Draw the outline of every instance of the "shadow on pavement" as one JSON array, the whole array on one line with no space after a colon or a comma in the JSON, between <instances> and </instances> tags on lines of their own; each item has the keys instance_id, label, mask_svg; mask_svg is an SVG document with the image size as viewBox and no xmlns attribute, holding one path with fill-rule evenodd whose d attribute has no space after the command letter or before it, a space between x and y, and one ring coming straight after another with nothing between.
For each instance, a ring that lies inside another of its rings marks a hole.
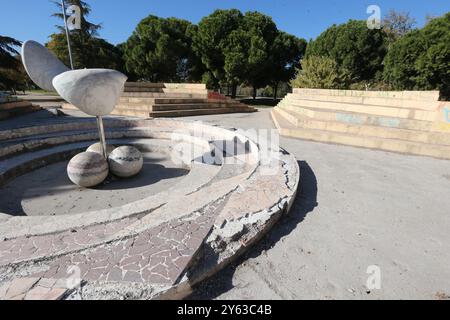
<instances>
[{"instance_id":1,"label":"shadow on pavement","mask_svg":"<svg viewBox=\"0 0 450 320\"><path fill-rule=\"evenodd\" d=\"M299 190L293 206L289 214L283 217L265 237L234 264L228 267L212 278L196 287L193 294L186 299L191 300L211 300L216 298L234 288L233 283L234 274L238 266L250 259L258 257L264 252L269 250L275 246L280 240L287 236L301 224L307 215L314 211L318 204L317 200L318 188L317 179L312 169L306 161L299 161L299 165L301 170L301 176Z\"/></svg>"}]
</instances>

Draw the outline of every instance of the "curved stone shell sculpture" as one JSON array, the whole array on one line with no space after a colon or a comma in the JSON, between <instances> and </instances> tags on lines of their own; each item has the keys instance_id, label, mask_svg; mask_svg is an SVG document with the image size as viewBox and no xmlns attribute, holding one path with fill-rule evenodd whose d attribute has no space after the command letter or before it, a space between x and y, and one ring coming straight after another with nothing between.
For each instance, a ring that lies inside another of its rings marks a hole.
<instances>
[{"instance_id":1,"label":"curved stone shell sculpture","mask_svg":"<svg viewBox=\"0 0 450 320\"><path fill-rule=\"evenodd\" d=\"M127 77L118 71L105 69L83 69L79 70L69 71L56 76L53 80L53 85L62 98L74 105L82 111L89 115L96 116L104 116L110 114L114 109L119 100L123 90Z\"/></svg>"},{"instance_id":2,"label":"curved stone shell sculpture","mask_svg":"<svg viewBox=\"0 0 450 320\"><path fill-rule=\"evenodd\" d=\"M55 56L46 48L40 44L34 41L26 41L22 47L22 58L25 69L32 80L40 87L48 91L55 91L63 98L87 114L93 116L104 116L110 114L114 109L120 97L127 78L124 74L114 70L104 69L92 69L70 70Z\"/></svg>"},{"instance_id":3,"label":"curved stone shell sculpture","mask_svg":"<svg viewBox=\"0 0 450 320\"><path fill-rule=\"evenodd\" d=\"M53 79L60 74L61 74L70 70L54 55L46 48L40 44L34 41L25 41L22 47L22 58L23 64L27 73L33 82L37 84L39 87L48 91L56 91L52 83Z\"/></svg>"}]
</instances>

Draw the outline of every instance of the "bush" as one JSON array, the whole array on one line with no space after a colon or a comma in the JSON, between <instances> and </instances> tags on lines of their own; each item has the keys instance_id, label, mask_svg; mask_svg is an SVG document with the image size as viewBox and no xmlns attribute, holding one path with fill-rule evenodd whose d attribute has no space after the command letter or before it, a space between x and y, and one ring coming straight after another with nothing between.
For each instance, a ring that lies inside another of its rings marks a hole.
<instances>
[{"instance_id":1,"label":"bush","mask_svg":"<svg viewBox=\"0 0 450 320\"><path fill-rule=\"evenodd\" d=\"M328 89L339 88L341 85L341 79L339 72L338 64L332 59L327 57L311 56L304 59L301 63L302 67L297 76L298 77L291 82L292 87L297 88L309 88Z\"/></svg>"}]
</instances>

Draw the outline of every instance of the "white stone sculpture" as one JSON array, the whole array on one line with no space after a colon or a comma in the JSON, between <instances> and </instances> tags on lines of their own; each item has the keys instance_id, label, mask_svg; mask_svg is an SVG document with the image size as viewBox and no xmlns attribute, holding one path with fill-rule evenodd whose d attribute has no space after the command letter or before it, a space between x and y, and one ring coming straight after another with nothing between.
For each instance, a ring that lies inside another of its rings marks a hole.
<instances>
[{"instance_id":1,"label":"white stone sculpture","mask_svg":"<svg viewBox=\"0 0 450 320\"><path fill-rule=\"evenodd\" d=\"M41 88L48 91L52 91L57 92L53 85L53 80L56 76L65 72L69 71L71 70L67 67L55 56L46 48L40 44L34 41L27 41L23 43L22 50L22 58L23 64L27 73L33 82Z\"/></svg>"},{"instance_id":2,"label":"white stone sculpture","mask_svg":"<svg viewBox=\"0 0 450 320\"><path fill-rule=\"evenodd\" d=\"M22 47L22 59L25 69L32 80L40 87L48 91L55 91L68 102L87 114L93 116L97 116L100 140L103 156L105 163L108 155L103 125L102 116L106 116L112 112L117 104L122 93L127 77L118 71L107 69L90 69L70 70L55 56L46 48L40 44L34 41L26 41ZM91 186L91 181L103 181L104 170L100 175L94 179L90 179L88 183L80 182L76 182L84 179L70 179L75 183L81 186ZM78 164L83 160L87 161L93 157L86 156L74 158Z\"/></svg>"},{"instance_id":3,"label":"white stone sculpture","mask_svg":"<svg viewBox=\"0 0 450 320\"><path fill-rule=\"evenodd\" d=\"M67 167L67 172L70 180L75 184L81 187L87 188L96 186L103 182L107 178L109 171L108 163L105 158L101 154L92 152L85 152L79 154L72 158Z\"/></svg>"},{"instance_id":4,"label":"white stone sculpture","mask_svg":"<svg viewBox=\"0 0 450 320\"><path fill-rule=\"evenodd\" d=\"M96 143L92 145L85 151L87 152L91 152L98 153L102 155L103 153L103 148L101 144L102 143ZM106 147L107 153L108 157L115 148L116 150L116 146L108 144Z\"/></svg>"},{"instance_id":5,"label":"white stone sculpture","mask_svg":"<svg viewBox=\"0 0 450 320\"><path fill-rule=\"evenodd\" d=\"M116 148L109 156L108 160L111 173L121 178L128 178L132 177L136 175L142 170L144 162L142 153L136 148L131 146L121 146L123 147Z\"/></svg>"},{"instance_id":6,"label":"white stone sculpture","mask_svg":"<svg viewBox=\"0 0 450 320\"><path fill-rule=\"evenodd\" d=\"M96 116L105 116L111 113L114 109L118 102L124 87L127 77L118 71L105 69L83 69L81 70L68 71L54 77L53 81L53 85L60 96L79 109L89 115Z\"/></svg>"}]
</instances>

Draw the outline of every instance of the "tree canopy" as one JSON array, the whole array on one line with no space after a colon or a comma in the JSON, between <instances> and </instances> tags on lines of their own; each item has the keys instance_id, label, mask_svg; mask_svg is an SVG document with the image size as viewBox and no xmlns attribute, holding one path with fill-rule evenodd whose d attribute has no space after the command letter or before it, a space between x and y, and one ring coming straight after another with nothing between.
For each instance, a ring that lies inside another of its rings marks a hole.
<instances>
[{"instance_id":1,"label":"tree canopy","mask_svg":"<svg viewBox=\"0 0 450 320\"><path fill-rule=\"evenodd\" d=\"M5 90L15 90L18 86L22 85L25 78L20 71L23 69L19 58L19 53L17 49L21 44L21 42L13 38L6 36L0 36L0 89Z\"/></svg>"},{"instance_id":2,"label":"tree canopy","mask_svg":"<svg viewBox=\"0 0 450 320\"><path fill-rule=\"evenodd\" d=\"M392 45L385 59L384 79L394 88L404 90L426 90L439 89L445 97L450 97L450 12L442 17L433 19L422 29L415 30L407 34Z\"/></svg>"},{"instance_id":3,"label":"tree canopy","mask_svg":"<svg viewBox=\"0 0 450 320\"><path fill-rule=\"evenodd\" d=\"M232 9L230 10L217 10L212 14L202 19L199 24L198 31L195 35L193 43L194 49L200 57L209 73L209 81L217 85L227 85L232 87L232 95L235 95L236 86L243 83L253 87L255 97L257 89L271 84L276 89L281 81L288 81L294 77L295 69L304 53L306 45L306 41L287 34L278 30L276 25L269 16L256 12L248 12L244 15L238 10Z\"/></svg>"},{"instance_id":4,"label":"tree canopy","mask_svg":"<svg viewBox=\"0 0 450 320\"><path fill-rule=\"evenodd\" d=\"M386 34L383 30L371 29L367 28L367 21L351 20L349 22L339 25L334 25L321 34L316 40L310 42L306 51L306 57L317 56L330 58L336 62L340 71L345 76L341 79L347 87L352 83L371 80L375 79L380 76L383 70L383 60L387 52L387 38Z\"/></svg>"},{"instance_id":5,"label":"tree canopy","mask_svg":"<svg viewBox=\"0 0 450 320\"><path fill-rule=\"evenodd\" d=\"M140 22L129 39L122 45L124 56L126 71L138 79L156 82L160 81L167 82L171 81L175 82L184 81L200 81L204 70L200 60L194 53L192 49L192 37L196 32L197 27L192 24L188 21L175 18L161 18L151 15Z\"/></svg>"},{"instance_id":6,"label":"tree canopy","mask_svg":"<svg viewBox=\"0 0 450 320\"><path fill-rule=\"evenodd\" d=\"M122 53L117 47L98 37L98 32L101 28L101 24L95 24L86 20L91 11L90 6L85 1L75 0L66 0L66 6L75 5L79 6L81 11L81 30L70 30L70 37L74 66L76 69L85 68L107 68L116 69L122 71L123 69ZM69 65L69 56L66 36L64 26L57 25L58 33L50 34L50 40L46 45L57 57L67 65ZM61 12L61 5L59 1L54 1L55 6L60 10L52 15L63 20L63 15Z\"/></svg>"},{"instance_id":7,"label":"tree canopy","mask_svg":"<svg viewBox=\"0 0 450 320\"><path fill-rule=\"evenodd\" d=\"M66 0L66 6L77 5L81 10L81 30L70 30L73 58L75 68L109 68L125 72L132 81L173 82L202 82L212 89L228 88L234 98L240 85L251 87L255 98L258 89L263 88L275 97L280 86L289 84L307 87L349 89L440 90L444 97L450 98L450 13L438 18L429 18L423 29L414 29L416 22L409 14L391 11L384 17L382 29L374 30L368 29L366 21L352 20L340 25L333 25L309 43L280 30L270 16L257 12L242 12L236 9L217 10L202 19L197 25L185 20L174 18L162 18L151 15L141 21L126 42L115 46L98 36L102 26L88 20L91 9L87 1L75 0ZM27 83L26 74L20 67L17 48L22 43L8 36L0 36L0 81L3 87L13 88ZM64 26L56 25L58 32L51 35L47 47L69 66L68 49ZM53 16L62 19L60 1L53 0L58 9Z\"/></svg>"}]
</instances>

